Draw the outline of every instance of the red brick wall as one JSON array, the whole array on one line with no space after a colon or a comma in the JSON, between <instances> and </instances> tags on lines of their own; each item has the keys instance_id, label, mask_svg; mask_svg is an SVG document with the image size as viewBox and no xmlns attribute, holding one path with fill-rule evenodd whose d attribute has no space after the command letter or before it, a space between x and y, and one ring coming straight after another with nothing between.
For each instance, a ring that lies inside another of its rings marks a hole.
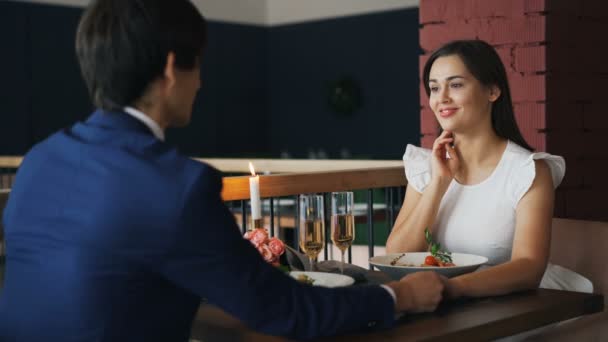
<instances>
[{"instance_id":1,"label":"red brick wall","mask_svg":"<svg viewBox=\"0 0 608 342\"><path fill-rule=\"evenodd\" d=\"M608 127L608 113L600 110L608 85L608 66L606 57L608 52L608 0L582 0L577 1L559 0L547 0L548 19L547 24L547 114L547 150L565 156L567 163L567 171L566 178L558 193L558 200L563 201L565 217L608 221L608 201L606 197L608 186L608 149L604 147L606 134Z\"/></svg>"},{"instance_id":2,"label":"red brick wall","mask_svg":"<svg viewBox=\"0 0 608 342\"><path fill-rule=\"evenodd\" d=\"M420 42L424 53L420 58L420 71L431 52L448 41L458 39L482 39L493 45L499 53L508 73L517 121L524 137L535 149L565 156L567 164L566 176L556 195L556 216L581 219L608 220L608 200L603 199L608 190L608 147L601 138L608 128L608 113L602 114L600 100L608 83L608 4L607 0L420 0ZM437 133L437 122L428 107L428 99L421 84L421 145L430 147Z\"/></svg>"}]
</instances>

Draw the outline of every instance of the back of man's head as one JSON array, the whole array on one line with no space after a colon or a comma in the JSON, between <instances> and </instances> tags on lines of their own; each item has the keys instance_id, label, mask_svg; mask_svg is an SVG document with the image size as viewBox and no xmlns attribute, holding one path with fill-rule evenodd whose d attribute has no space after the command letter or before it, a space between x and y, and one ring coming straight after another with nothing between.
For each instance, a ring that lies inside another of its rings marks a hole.
<instances>
[{"instance_id":1,"label":"back of man's head","mask_svg":"<svg viewBox=\"0 0 608 342\"><path fill-rule=\"evenodd\" d=\"M181 69L190 70L197 65L206 42L206 24L203 17L189 0L93 0L82 16L78 29L76 40L76 51L82 74L87 85L92 101L97 107L112 111L132 104L142 96L153 81L162 76L169 52L175 52L175 66Z\"/></svg>"}]
</instances>

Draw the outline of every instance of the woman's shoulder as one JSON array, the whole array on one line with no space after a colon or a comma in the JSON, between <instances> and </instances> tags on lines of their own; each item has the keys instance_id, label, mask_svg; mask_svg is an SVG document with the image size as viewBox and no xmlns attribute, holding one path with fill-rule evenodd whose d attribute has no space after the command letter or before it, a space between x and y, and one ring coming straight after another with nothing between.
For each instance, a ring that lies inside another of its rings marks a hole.
<instances>
[{"instance_id":1,"label":"woman's shoulder","mask_svg":"<svg viewBox=\"0 0 608 342\"><path fill-rule=\"evenodd\" d=\"M514 176L521 175L524 179L526 175L535 178L537 165L541 165L544 164L550 171L554 186L557 187L561 182L565 174L566 164L563 157L545 152L532 152L509 140L507 147L506 152L509 163L514 172ZM545 162L540 164L539 161Z\"/></svg>"},{"instance_id":2,"label":"woman's shoulder","mask_svg":"<svg viewBox=\"0 0 608 342\"><path fill-rule=\"evenodd\" d=\"M406 177L410 185L417 191L421 193L431 180L431 170L430 161L431 151L432 150L408 144L405 152L403 156L404 166Z\"/></svg>"},{"instance_id":3,"label":"woman's shoulder","mask_svg":"<svg viewBox=\"0 0 608 342\"><path fill-rule=\"evenodd\" d=\"M526 158L530 156L533 152L532 152L525 148L510 140L508 140L507 143L506 153L516 158Z\"/></svg>"},{"instance_id":4,"label":"woman's shoulder","mask_svg":"<svg viewBox=\"0 0 608 342\"><path fill-rule=\"evenodd\" d=\"M555 189L561 182L565 174L565 161L563 157L544 152L532 152L520 146L513 142L509 141L505 156L507 160L508 176L512 196L514 201L515 206L519 201L527 192L537 177L551 177Z\"/></svg>"},{"instance_id":5,"label":"woman's shoulder","mask_svg":"<svg viewBox=\"0 0 608 342\"><path fill-rule=\"evenodd\" d=\"M421 147L410 144L409 143L406 147L405 154L404 152L403 159L404 161L415 160L426 160L430 159L431 151L432 150Z\"/></svg>"}]
</instances>

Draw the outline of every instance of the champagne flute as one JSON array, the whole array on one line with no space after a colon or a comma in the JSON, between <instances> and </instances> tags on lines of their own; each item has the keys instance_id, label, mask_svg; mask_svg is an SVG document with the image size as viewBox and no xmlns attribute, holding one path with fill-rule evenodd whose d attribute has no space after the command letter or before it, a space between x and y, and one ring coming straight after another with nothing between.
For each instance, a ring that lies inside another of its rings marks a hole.
<instances>
[{"instance_id":1,"label":"champagne flute","mask_svg":"<svg viewBox=\"0 0 608 342\"><path fill-rule=\"evenodd\" d=\"M340 272L344 274L345 252L351 245L355 237L355 223L353 214L354 198L353 192L332 192L331 197L331 238L335 246L339 248L341 252Z\"/></svg>"},{"instance_id":2,"label":"champagne flute","mask_svg":"<svg viewBox=\"0 0 608 342\"><path fill-rule=\"evenodd\" d=\"M306 194L299 197L299 244L302 251L308 256L312 271L314 271L317 256L324 247L325 237L324 206L323 196L319 195Z\"/></svg>"}]
</instances>

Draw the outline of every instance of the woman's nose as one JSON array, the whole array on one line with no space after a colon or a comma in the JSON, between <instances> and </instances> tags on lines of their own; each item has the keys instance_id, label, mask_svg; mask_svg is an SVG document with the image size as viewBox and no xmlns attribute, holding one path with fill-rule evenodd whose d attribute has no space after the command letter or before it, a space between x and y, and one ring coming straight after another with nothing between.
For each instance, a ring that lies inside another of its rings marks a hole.
<instances>
[{"instance_id":1,"label":"woman's nose","mask_svg":"<svg viewBox=\"0 0 608 342\"><path fill-rule=\"evenodd\" d=\"M450 101L449 94L447 87L444 87L444 88L440 90L439 99L440 103L446 103Z\"/></svg>"}]
</instances>

